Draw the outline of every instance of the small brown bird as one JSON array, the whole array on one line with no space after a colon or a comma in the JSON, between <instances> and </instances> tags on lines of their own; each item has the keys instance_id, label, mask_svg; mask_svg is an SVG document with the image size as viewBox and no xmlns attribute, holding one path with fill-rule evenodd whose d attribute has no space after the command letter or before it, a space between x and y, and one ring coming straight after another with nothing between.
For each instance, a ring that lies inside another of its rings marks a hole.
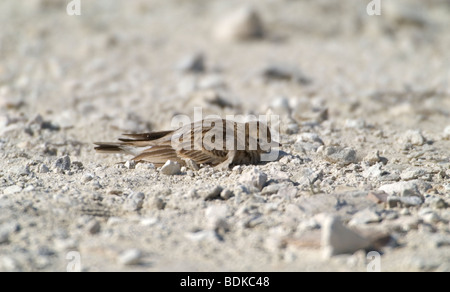
<instances>
[{"instance_id":1,"label":"small brown bird","mask_svg":"<svg viewBox=\"0 0 450 292\"><path fill-rule=\"evenodd\" d=\"M228 169L231 165L246 164L258 164L261 160L261 155L270 152L272 147L280 147L280 143L272 141L270 129L263 123L258 121L243 123L238 123L230 120L220 119L205 119L184 126L176 130L163 131L138 134L123 134L128 138L120 138L120 143L96 142L95 151L102 153L122 153L134 155L132 159L137 162L149 162L158 167L163 165L169 160L176 161L181 164L196 169L201 164L214 166L218 169Z\"/></svg>"}]
</instances>

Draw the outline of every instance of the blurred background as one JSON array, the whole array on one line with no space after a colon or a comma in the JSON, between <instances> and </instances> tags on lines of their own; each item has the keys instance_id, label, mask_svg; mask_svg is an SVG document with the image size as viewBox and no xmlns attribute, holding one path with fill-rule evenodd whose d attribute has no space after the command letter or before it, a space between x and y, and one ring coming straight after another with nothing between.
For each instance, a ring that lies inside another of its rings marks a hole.
<instances>
[{"instance_id":1,"label":"blurred background","mask_svg":"<svg viewBox=\"0 0 450 292\"><path fill-rule=\"evenodd\" d=\"M192 115L194 106L201 106L205 114L263 114L269 112L289 112L287 133L298 131L305 121L331 119L339 124L340 118L362 118L381 123L387 121L400 127L409 128L416 124L436 126L442 118L448 119L450 110L449 81L450 73L450 0L381 0L381 15L370 16L366 13L370 0L258 0L252 1L224 0L79 0L81 15L67 15L67 6L78 1L60 0L32 0L26 1L4 0L0 2L0 114L3 118L0 132L18 120L30 120L37 116L83 141L110 139L124 132L137 132L170 126L171 116L180 113Z\"/></svg>"}]
</instances>

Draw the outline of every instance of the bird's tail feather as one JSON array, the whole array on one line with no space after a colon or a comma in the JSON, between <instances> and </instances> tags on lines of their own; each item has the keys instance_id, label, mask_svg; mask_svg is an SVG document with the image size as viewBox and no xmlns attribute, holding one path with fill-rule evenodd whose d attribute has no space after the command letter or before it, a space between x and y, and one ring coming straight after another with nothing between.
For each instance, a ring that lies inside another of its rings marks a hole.
<instances>
[{"instance_id":1,"label":"bird's tail feather","mask_svg":"<svg viewBox=\"0 0 450 292\"><path fill-rule=\"evenodd\" d=\"M110 143L98 142L93 143L98 146L94 148L97 152L102 153L120 153L124 152L124 149L121 148L121 143Z\"/></svg>"}]
</instances>

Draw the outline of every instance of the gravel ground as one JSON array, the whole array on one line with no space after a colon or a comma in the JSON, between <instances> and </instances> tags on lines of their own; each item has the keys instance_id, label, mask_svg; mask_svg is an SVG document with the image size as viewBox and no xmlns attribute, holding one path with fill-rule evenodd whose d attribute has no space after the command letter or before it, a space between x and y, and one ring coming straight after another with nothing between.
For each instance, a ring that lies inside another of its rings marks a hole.
<instances>
[{"instance_id":1,"label":"gravel ground","mask_svg":"<svg viewBox=\"0 0 450 292\"><path fill-rule=\"evenodd\" d=\"M381 16L368 16L365 8L370 1L317 1L271 0L245 1L167 0L155 1L81 0L81 16L66 15L68 1L46 0L22 1L4 0L0 5L0 271L368 271L450 271L450 53L450 0L412 1L382 0ZM196 171L183 168L178 175L166 175L150 164L124 163L130 156L95 154L94 141L113 141L122 134L170 129L172 117L178 114L193 116L194 107L201 107L203 114L244 115L277 114L280 118L281 153L278 160L255 166L237 166L225 172L206 167Z\"/></svg>"}]
</instances>

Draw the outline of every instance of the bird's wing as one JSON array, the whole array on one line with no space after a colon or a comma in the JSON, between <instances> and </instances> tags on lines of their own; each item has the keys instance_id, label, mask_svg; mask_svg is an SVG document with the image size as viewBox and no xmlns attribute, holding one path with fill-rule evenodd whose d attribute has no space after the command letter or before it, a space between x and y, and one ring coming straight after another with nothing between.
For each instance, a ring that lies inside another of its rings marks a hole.
<instances>
[{"instance_id":1,"label":"bird's wing","mask_svg":"<svg viewBox=\"0 0 450 292\"><path fill-rule=\"evenodd\" d=\"M152 141L160 139L164 137L169 136L174 132L170 130L168 131L162 131L146 133L132 134L122 134L128 138L119 138L120 141L125 142L146 141Z\"/></svg>"},{"instance_id":2,"label":"bird's wing","mask_svg":"<svg viewBox=\"0 0 450 292\"><path fill-rule=\"evenodd\" d=\"M178 156L176 151L172 148L170 144L162 144L160 145L152 146L133 158L133 160L138 161L144 161L152 163L157 167L164 165L168 160L176 161L183 165L185 163Z\"/></svg>"}]
</instances>

